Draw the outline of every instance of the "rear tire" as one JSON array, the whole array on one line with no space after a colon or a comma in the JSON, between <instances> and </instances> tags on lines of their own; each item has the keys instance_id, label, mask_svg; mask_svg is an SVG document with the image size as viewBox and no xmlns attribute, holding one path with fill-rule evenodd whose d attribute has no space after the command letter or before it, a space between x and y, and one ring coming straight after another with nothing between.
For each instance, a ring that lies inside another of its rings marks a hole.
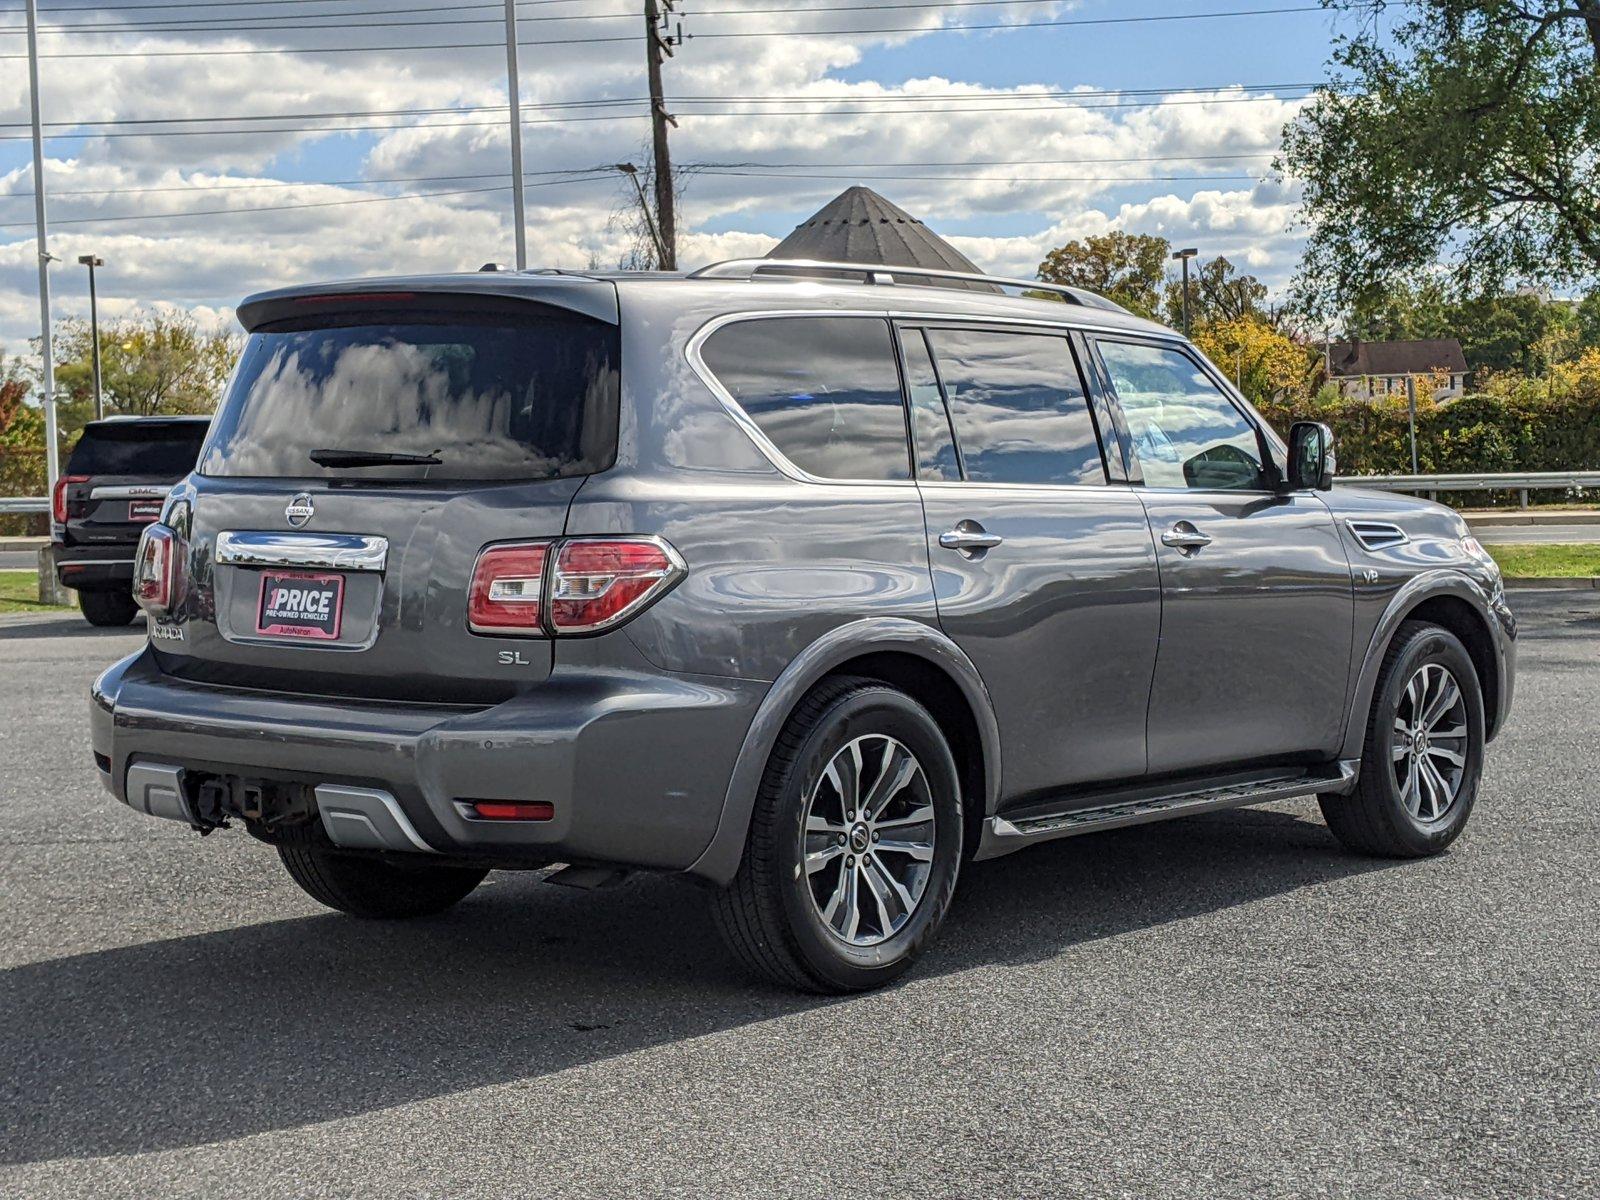
<instances>
[{"instance_id":1,"label":"rear tire","mask_svg":"<svg viewBox=\"0 0 1600 1200\"><path fill-rule=\"evenodd\" d=\"M278 845L278 853L291 878L312 898L335 910L359 917L381 919L404 919L433 915L445 911L472 892L488 873L484 870L420 865L409 867L311 846Z\"/></svg>"},{"instance_id":2,"label":"rear tire","mask_svg":"<svg viewBox=\"0 0 1600 1200\"><path fill-rule=\"evenodd\" d=\"M1357 853L1389 858L1415 858L1439 854L1463 831L1475 801L1481 771L1485 732L1484 704L1475 667L1464 645L1448 630L1424 621L1403 622L1387 651L1381 667L1368 720L1358 785L1350 795L1325 794L1318 797L1327 825L1345 847Z\"/></svg>"},{"instance_id":3,"label":"rear tire","mask_svg":"<svg viewBox=\"0 0 1600 1200\"><path fill-rule=\"evenodd\" d=\"M717 893L713 910L725 942L746 967L783 986L838 995L883 986L907 970L934 936L953 896L961 861L962 807L955 762L938 724L918 702L885 684L858 677L826 681L801 702L778 738L757 796L743 860L731 885Z\"/></svg>"},{"instance_id":4,"label":"rear tire","mask_svg":"<svg viewBox=\"0 0 1600 1200\"><path fill-rule=\"evenodd\" d=\"M100 627L119 627L128 625L138 613L138 605L130 594L120 591L87 591L81 590L77 593L80 610L87 621L92 625Z\"/></svg>"}]
</instances>

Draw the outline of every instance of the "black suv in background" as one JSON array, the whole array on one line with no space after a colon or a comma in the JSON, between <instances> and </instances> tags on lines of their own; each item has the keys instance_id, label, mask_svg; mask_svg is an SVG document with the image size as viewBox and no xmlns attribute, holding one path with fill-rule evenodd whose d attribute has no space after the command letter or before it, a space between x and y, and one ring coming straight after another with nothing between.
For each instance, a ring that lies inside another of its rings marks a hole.
<instances>
[{"instance_id":1,"label":"black suv in background","mask_svg":"<svg viewBox=\"0 0 1600 1200\"><path fill-rule=\"evenodd\" d=\"M164 500L173 486L194 468L210 417L115 417L86 424L52 495L52 538L58 582L77 591L80 610L92 625L126 626L139 611L131 593L134 552L143 529L159 518Z\"/></svg>"}]
</instances>

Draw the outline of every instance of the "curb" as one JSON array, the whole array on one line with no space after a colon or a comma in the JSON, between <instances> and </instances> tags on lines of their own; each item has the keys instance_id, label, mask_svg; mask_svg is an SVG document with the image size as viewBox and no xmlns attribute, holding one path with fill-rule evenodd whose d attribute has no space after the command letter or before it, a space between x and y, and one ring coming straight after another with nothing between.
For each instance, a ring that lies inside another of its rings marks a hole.
<instances>
[{"instance_id":1,"label":"curb","mask_svg":"<svg viewBox=\"0 0 1600 1200\"><path fill-rule=\"evenodd\" d=\"M1507 578L1504 582L1507 589L1550 589L1573 590L1600 590L1600 577L1525 577L1521 578Z\"/></svg>"},{"instance_id":2,"label":"curb","mask_svg":"<svg viewBox=\"0 0 1600 1200\"><path fill-rule=\"evenodd\" d=\"M0 552L18 552L37 551L50 543L49 537L37 536L35 537L8 537L0 538Z\"/></svg>"}]
</instances>

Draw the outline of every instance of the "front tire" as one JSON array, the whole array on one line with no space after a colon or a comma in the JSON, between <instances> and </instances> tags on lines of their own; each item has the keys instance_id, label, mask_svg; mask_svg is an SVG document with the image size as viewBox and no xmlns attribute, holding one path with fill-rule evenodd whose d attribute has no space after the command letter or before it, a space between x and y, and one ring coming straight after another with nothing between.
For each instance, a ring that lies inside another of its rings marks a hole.
<instances>
[{"instance_id":1,"label":"front tire","mask_svg":"<svg viewBox=\"0 0 1600 1200\"><path fill-rule=\"evenodd\" d=\"M316 846L278 845L278 853L291 878L311 897L332 909L359 917L381 919L406 919L432 915L445 911L472 892L487 874L486 870L428 866L398 866L378 859L342 854Z\"/></svg>"},{"instance_id":2,"label":"front tire","mask_svg":"<svg viewBox=\"0 0 1600 1200\"><path fill-rule=\"evenodd\" d=\"M716 896L713 913L729 947L752 970L780 984L807 991L840 994L883 986L907 970L936 933L953 895L961 861L962 811L956 764L938 724L920 704L885 683L847 677L824 683L802 701L779 737L759 789L743 861L733 882Z\"/></svg>"},{"instance_id":3,"label":"front tire","mask_svg":"<svg viewBox=\"0 0 1600 1200\"><path fill-rule=\"evenodd\" d=\"M1408 620L1398 630L1382 664L1369 717L1358 785L1350 795L1319 795L1319 803L1330 830L1351 851L1380 857L1413 858L1439 854L1463 831L1474 804L1481 773L1485 731L1484 705L1476 669L1464 645L1447 629L1425 622Z\"/></svg>"},{"instance_id":4,"label":"front tire","mask_svg":"<svg viewBox=\"0 0 1600 1200\"><path fill-rule=\"evenodd\" d=\"M138 613L138 606L131 594L119 591L88 591L80 590L77 595L80 611L90 624L99 627L120 627L128 625Z\"/></svg>"}]
</instances>

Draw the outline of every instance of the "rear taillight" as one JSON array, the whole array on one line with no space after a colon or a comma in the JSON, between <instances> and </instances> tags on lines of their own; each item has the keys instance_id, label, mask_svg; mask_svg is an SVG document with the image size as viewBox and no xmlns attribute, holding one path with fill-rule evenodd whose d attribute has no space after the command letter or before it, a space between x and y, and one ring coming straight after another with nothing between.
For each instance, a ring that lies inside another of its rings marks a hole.
<instances>
[{"instance_id":1,"label":"rear taillight","mask_svg":"<svg viewBox=\"0 0 1600 1200\"><path fill-rule=\"evenodd\" d=\"M559 543L551 573L549 624L556 634L599 632L625 622L669 589L685 573L682 560L669 544L659 538L573 539Z\"/></svg>"},{"instance_id":2,"label":"rear taillight","mask_svg":"<svg viewBox=\"0 0 1600 1200\"><path fill-rule=\"evenodd\" d=\"M580 538L489 546L479 554L469 590L468 627L479 633L576 635L600 632L623 624L671 588L686 572L681 558L668 542L654 537Z\"/></svg>"},{"instance_id":3,"label":"rear taillight","mask_svg":"<svg viewBox=\"0 0 1600 1200\"><path fill-rule=\"evenodd\" d=\"M135 556L133 586L133 595L137 603L148 612L155 615L164 615L176 601L179 542L173 531L159 524L146 527L141 536Z\"/></svg>"},{"instance_id":4,"label":"rear taillight","mask_svg":"<svg viewBox=\"0 0 1600 1200\"><path fill-rule=\"evenodd\" d=\"M58 478L52 494L52 514L56 523L64 525L69 519L67 489L73 485L88 482L89 477L80 475L67 475Z\"/></svg>"},{"instance_id":5,"label":"rear taillight","mask_svg":"<svg viewBox=\"0 0 1600 1200\"><path fill-rule=\"evenodd\" d=\"M544 575L549 549L548 542L492 545L481 552L475 566L469 593L468 626L477 633L542 633L542 599Z\"/></svg>"}]
</instances>

